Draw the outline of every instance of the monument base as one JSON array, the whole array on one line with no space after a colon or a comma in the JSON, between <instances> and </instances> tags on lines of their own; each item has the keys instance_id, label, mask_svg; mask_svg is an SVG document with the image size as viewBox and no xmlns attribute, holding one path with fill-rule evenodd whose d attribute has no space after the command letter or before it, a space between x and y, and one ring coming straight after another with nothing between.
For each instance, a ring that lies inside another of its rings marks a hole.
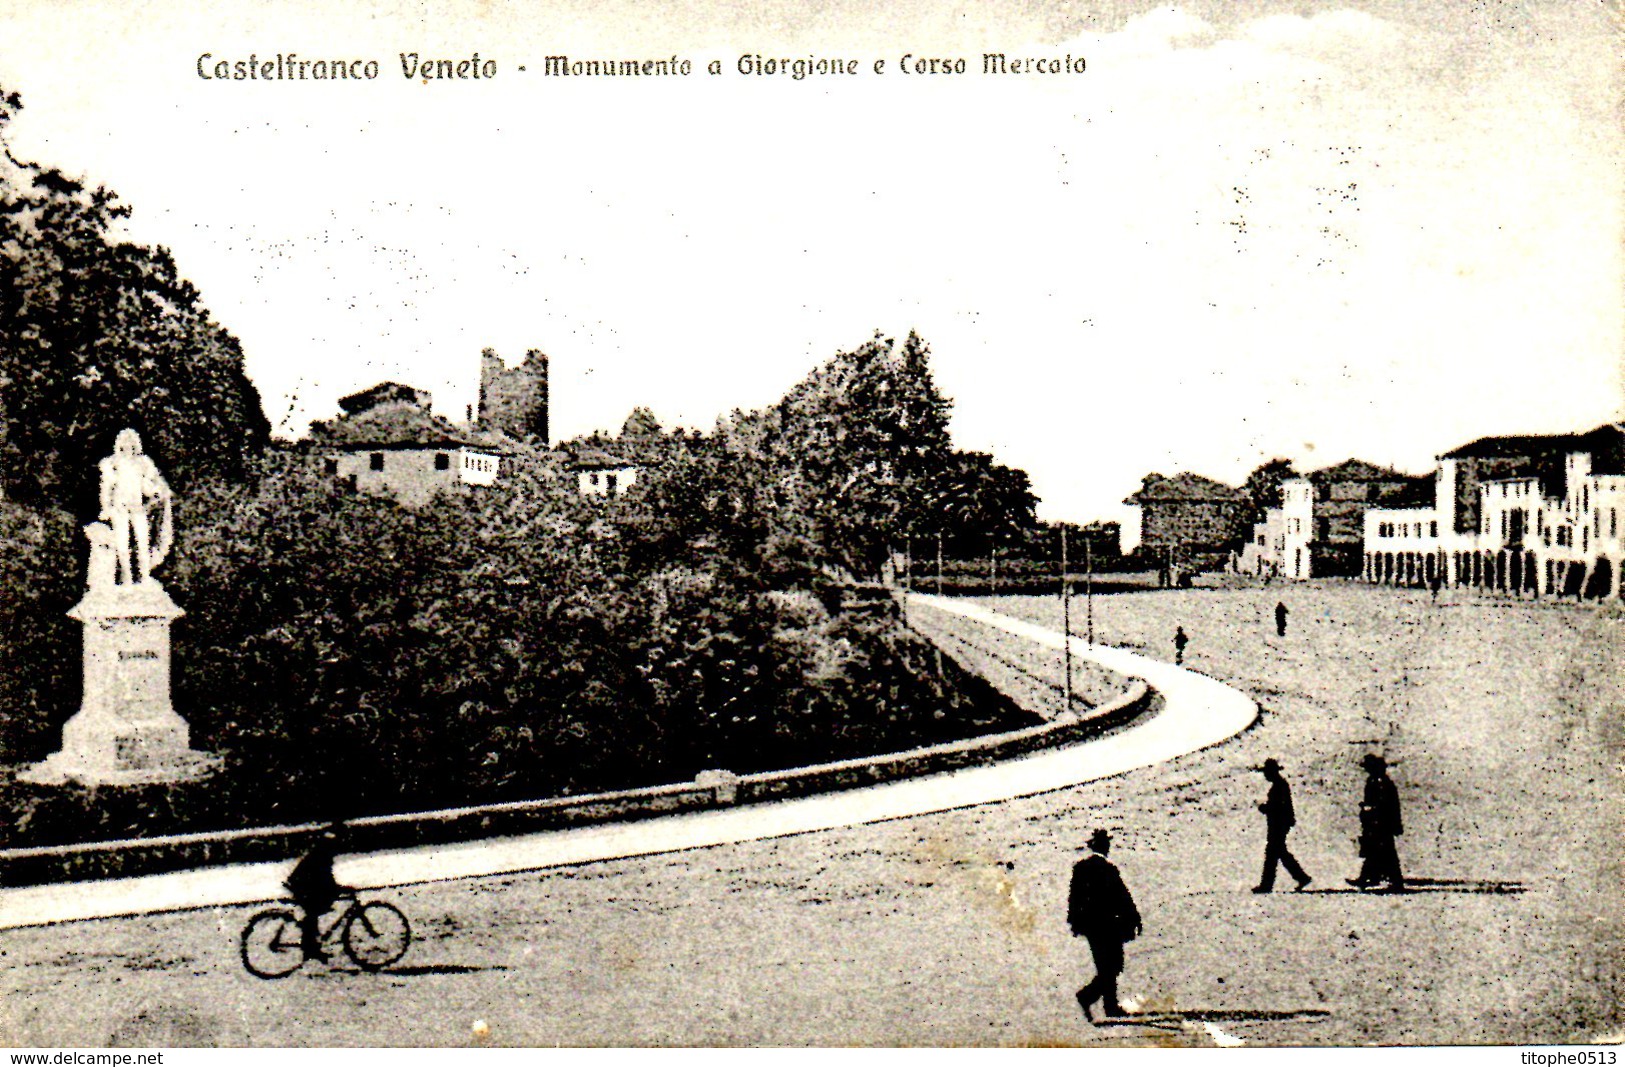
<instances>
[{"instance_id":1,"label":"monument base","mask_svg":"<svg viewBox=\"0 0 1625 1067\"><path fill-rule=\"evenodd\" d=\"M187 782L206 777L222 765L218 757L191 749L188 724L169 707L169 626L182 613L156 581L150 580L134 585L93 588L69 614L84 624L84 693L81 708L64 726L62 749L18 774L18 780L36 784L134 785Z\"/></svg>"},{"instance_id":2,"label":"monument base","mask_svg":"<svg viewBox=\"0 0 1625 1067\"><path fill-rule=\"evenodd\" d=\"M200 780L214 774L223 763L219 756L188 749L181 751L171 751L144 766L116 765L109 766L105 762L86 760L83 753L61 751L18 772L17 780L33 784L58 786L73 783L89 786L129 786L182 783Z\"/></svg>"}]
</instances>

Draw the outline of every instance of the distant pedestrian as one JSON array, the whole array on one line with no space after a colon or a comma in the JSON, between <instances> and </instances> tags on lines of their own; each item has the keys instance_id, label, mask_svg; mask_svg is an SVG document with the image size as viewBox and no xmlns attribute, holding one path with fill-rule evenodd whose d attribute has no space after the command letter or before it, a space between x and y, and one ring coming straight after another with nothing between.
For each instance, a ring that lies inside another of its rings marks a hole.
<instances>
[{"instance_id":1,"label":"distant pedestrian","mask_svg":"<svg viewBox=\"0 0 1625 1067\"><path fill-rule=\"evenodd\" d=\"M1430 582L1430 591L1432 600L1436 602L1438 598L1442 585L1442 573L1436 570Z\"/></svg>"},{"instance_id":2,"label":"distant pedestrian","mask_svg":"<svg viewBox=\"0 0 1625 1067\"><path fill-rule=\"evenodd\" d=\"M1097 976L1076 993L1076 998L1088 1021L1095 1022L1091 1006L1101 1000L1104 1014L1109 1017L1126 1014L1118 999L1117 981L1124 967L1124 945L1142 932L1141 919L1133 900L1117 869L1107 858L1110 847L1110 835L1103 829L1097 829L1087 842L1091 853L1075 864L1071 881L1068 906L1068 922L1073 934L1088 940Z\"/></svg>"},{"instance_id":3,"label":"distant pedestrian","mask_svg":"<svg viewBox=\"0 0 1625 1067\"><path fill-rule=\"evenodd\" d=\"M1289 613L1288 609L1284 603L1278 602L1274 610L1274 614L1277 633L1279 637L1285 637L1287 630L1287 622Z\"/></svg>"},{"instance_id":4,"label":"distant pedestrian","mask_svg":"<svg viewBox=\"0 0 1625 1067\"><path fill-rule=\"evenodd\" d=\"M1386 888L1395 891L1403 890L1404 884L1395 838L1404 834L1397 788L1388 776L1384 757L1369 753L1362 761L1367 777L1359 810L1360 824L1359 853L1363 859L1361 872L1348 883L1360 889Z\"/></svg>"},{"instance_id":5,"label":"distant pedestrian","mask_svg":"<svg viewBox=\"0 0 1625 1067\"><path fill-rule=\"evenodd\" d=\"M1182 626L1177 626L1173 641L1175 652L1175 661L1176 665L1183 663L1184 656L1186 648L1189 642L1189 638L1183 630Z\"/></svg>"},{"instance_id":6,"label":"distant pedestrian","mask_svg":"<svg viewBox=\"0 0 1625 1067\"><path fill-rule=\"evenodd\" d=\"M1263 775L1271 784L1265 801L1257 806L1266 818L1266 845L1262 875L1259 883L1252 891L1258 894L1272 893L1278 863L1284 867L1297 883L1296 887L1300 892L1313 880L1301 867L1289 851L1286 839L1290 830L1296 823L1290 788L1281 771L1280 763L1273 758L1268 758L1260 768Z\"/></svg>"}]
</instances>

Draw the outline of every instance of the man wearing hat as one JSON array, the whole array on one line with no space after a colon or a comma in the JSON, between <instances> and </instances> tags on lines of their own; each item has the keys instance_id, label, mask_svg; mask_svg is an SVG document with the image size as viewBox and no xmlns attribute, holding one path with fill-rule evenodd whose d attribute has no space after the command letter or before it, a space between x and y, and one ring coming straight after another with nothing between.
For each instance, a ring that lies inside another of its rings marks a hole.
<instances>
[{"instance_id":1,"label":"man wearing hat","mask_svg":"<svg viewBox=\"0 0 1625 1067\"><path fill-rule=\"evenodd\" d=\"M1396 787L1387 774L1385 758L1370 753L1361 760L1367 776L1359 812L1361 829L1358 850L1364 861L1358 878L1348 880L1350 884L1359 888L1368 889L1384 886L1391 891L1403 891L1404 885L1395 838L1403 833L1400 805Z\"/></svg>"},{"instance_id":2,"label":"man wearing hat","mask_svg":"<svg viewBox=\"0 0 1625 1067\"><path fill-rule=\"evenodd\" d=\"M1296 823L1289 785L1282 774L1280 764L1273 758L1267 758L1260 769L1265 778L1271 783L1266 800L1257 807L1266 817L1266 845L1262 875L1259 883L1252 891L1258 894L1272 893L1278 862L1294 878L1300 891L1312 881L1289 851L1286 839L1289 831Z\"/></svg>"},{"instance_id":3,"label":"man wearing hat","mask_svg":"<svg viewBox=\"0 0 1625 1067\"><path fill-rule=\"evenodd\" d=\"M1120 1016L1126 1013L1118 1001L1117 980L1124 967L1124 944L1142 932L1141 920L1132 898L1117 869L1107 858L1111 843L1109 834L1103 829L1097 829L1088 840L1089 854L1075 864L1069 893L1068 922L1074 935L1087 939L1095 963L1096 977L1076 993L1076 998L1086 1017L1093 1023L1092 1004L1102 1000L1105 1016Z\"/></svg>"}]
</instances>

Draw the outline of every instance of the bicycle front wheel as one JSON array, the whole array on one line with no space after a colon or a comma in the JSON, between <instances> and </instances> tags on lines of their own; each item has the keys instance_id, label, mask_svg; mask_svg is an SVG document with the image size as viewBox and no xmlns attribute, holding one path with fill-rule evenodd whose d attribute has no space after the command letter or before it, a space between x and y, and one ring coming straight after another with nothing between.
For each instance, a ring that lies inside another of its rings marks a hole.
<instances>
[{"instance_id":1,"label":"bicycle front wheel","mask_svg":"<svg viewBox=\"0 0 1625 1067\"><path fill-rule=\"evenodd\" d=\"M242 931L240 947L241 957L245 967L251 974L263 979L278 979L291 974L300 968L304 959L301 942L301 934L295 913L287 909L272 909L254 915Z\"/></svg>"},{"instance_id":2,"label":"bicycle front wheel","mask_svg":"<svg viewBox=\"0 0 1625 1067\"><path fill-rule=\"evenodd\" d=\"M375 901L353 907L346 922L343 937L345 952L361 969L376 971L397 961L407 952L411 937L408 920L399 909L385 902Z\"/></svg>"}]
</instances>

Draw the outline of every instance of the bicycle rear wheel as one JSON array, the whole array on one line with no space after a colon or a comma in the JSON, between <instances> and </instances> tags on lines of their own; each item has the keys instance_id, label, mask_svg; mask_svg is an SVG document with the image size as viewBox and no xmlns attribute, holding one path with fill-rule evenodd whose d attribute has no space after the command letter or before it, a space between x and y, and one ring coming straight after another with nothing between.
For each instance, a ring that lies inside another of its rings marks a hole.
<instances>
[{"instance_id":1,"label":"bicycle rear wheel","mask_svg":"<svg viewBox=\"0 0 1625 1067\"><path fill-rule=\"evenodd\" d=\"M285 977L299 969L304 960L297 915L289 909L271 909L254 915L242 931L240 947L241 957L246 970L257 977L269 980Z\"/></svg>"},{"instance_id":2,"label":"bicycle rear wheel","mask_svg":"<svg viewBox=\"0 0 1625 1067\"><path fill-rule=\"evenodd\" d=\"M385 902L375 901L357 905L351 910L344 929L343 942L346 953L363 970L376 971L397 961L407 952L411 937L408 920L399 909Z\"/></svg>"}]
</instances>

